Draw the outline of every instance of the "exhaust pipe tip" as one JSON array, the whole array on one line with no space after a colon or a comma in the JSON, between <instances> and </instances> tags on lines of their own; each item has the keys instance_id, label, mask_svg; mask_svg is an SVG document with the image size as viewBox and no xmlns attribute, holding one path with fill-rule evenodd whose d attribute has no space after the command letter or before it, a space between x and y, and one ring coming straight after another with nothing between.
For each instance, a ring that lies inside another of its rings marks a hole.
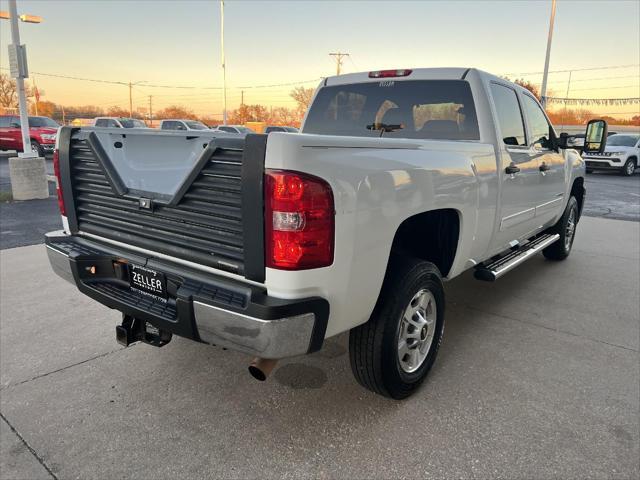
<instances>
[{"instance_id":1,"label":"exhaust pipe tip","mask_svg":"<svg viewBox=\"0 0 640 480\"><path fill-rule=\"evenodd\" d=\"M273 359L265 359L257 357L251 363L248 368L250 375L257 380L262 382L266 380L271 372L274 368L278 361Z\"/></svg>"}]
</instances>

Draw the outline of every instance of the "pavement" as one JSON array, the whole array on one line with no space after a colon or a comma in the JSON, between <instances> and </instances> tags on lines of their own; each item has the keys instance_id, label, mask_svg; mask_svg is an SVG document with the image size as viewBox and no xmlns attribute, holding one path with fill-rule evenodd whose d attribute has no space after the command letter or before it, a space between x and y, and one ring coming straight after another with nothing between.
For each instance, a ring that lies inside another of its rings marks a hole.
<instances>
[{"instance_id":1,"label":"pavement","mask_svg":"<svg viewBox=\"0 0 640 480\"><path fill-rule=\"evenodd\" d=\"M350 373L346 334L328 340L320 353L282 361L268 382L258 383L246 373L248 356L176 338L162 349L140 344L124 349L117 346L113 333L120 314L90 300L50 271L42 244L0 251L0 414L0 478L337 478L597 478L636 479L640 474L639 390L640 308L637 296L640 273L640 223L584 217L579 224L573 253L565 262L551 262L538 255L494 284L478 282L468 273L447 283L447 324L440 354L428 380L413 398L398 403L361 389Z\"/></svg>"},{"instance_id":2,"label":"pavement","mask_svg":"<svg viewBox=\"0 0 640 480\"><path fill-rule=\"evenodd\" d=\"M590 216L603 217L624 220L640 221L640 169L637 169L634 175L630 177L621 176L617 172L601 171L596 171L586 176L587 199L583 214Z\"/></svg>"}]
</instances>

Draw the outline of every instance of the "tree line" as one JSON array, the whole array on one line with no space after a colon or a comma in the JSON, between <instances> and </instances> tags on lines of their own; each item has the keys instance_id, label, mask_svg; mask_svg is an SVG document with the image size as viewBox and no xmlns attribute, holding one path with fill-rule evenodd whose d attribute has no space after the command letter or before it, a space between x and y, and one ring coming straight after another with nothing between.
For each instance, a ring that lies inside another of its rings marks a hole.
<instances>
[{"instance_id":1,"label":"tree line","mask_svg":"<svg viewBox=\"0 0 640 480\"><path fill-rule=\"evenodd\" d=\"M271 108L260 104L242 105L236 109L228 112L228 124L245 124L249 122L264 122L271 125L286 125L299 127L313 96L314 88L295 87L289 94L296 104L293 108L281 107ZM35 92L33 88L26 86L30 114L36 114L49 117L61 123L68 123L77 118L92 118L100 116L129 117L130 111L119 106L103 107L94 105L66 106L43 100L35 102ZM559 109L546 111L554 125L582 125L592 118L602 118L612 125L640 125L640 115L625 119L603 116L585 108ZM199 120L208 125L216 125L222 122L220 117L206 114L198 115L187 107L180 105L172 105L152 113L154 120L175 118ZM6 109L16 109L18 105L15 81L5 74L0 74L0 114ZM528 89L539 99L540 95L537 86L522 79L515 79L516 83ZM142 107L133 111L133 118L149 121L149 112ZM40 89L41 96L45 93Z\"/></svg>"}]
</instances>

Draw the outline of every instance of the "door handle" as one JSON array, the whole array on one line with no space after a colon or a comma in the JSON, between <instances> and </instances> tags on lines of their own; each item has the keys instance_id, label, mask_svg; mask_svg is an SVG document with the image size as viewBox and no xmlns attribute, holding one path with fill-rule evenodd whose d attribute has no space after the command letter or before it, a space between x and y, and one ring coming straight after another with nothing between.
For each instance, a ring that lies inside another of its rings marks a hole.
<instances>
[{"instance_id":1,"label":"door handle","mask_svg":"<svg viewBox=\"0 0 640 480\"><path fill-rule=\"evenodd\" d=\"M505 169L505 173L510 174L515 174L521 171L521 169L513 163L512 163L507 167Z\"/></svg>"},{"instance_id":2,"label":"door handle","mask_svg":"<svg viewBox=\"0 0 640 480\"><path fill-rule=\"evenodd\" d=\"M544 173L550 170L550 166L543 162L539 167L539 171Z\"/></svg>"}]
</instances>

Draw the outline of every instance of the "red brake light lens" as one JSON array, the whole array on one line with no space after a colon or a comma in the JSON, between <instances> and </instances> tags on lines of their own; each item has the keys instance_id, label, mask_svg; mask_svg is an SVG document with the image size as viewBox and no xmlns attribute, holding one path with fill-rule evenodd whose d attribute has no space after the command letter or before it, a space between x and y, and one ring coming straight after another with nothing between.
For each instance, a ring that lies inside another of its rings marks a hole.
<instances>
[{"instance_id":1,"label":"red brake light lens","mask_svg":"<svg viewBox=\"0 0 640 480\"><path fill-rule=\"evenodd\" d=\"M334 241L334 204L332 191L328 183L317 177L297 172L271 170L265 173L265 231L266 267L285 270L301 270L328 266L333 263Z\"/></svg>"},{"instance_id":2,"label":"red brake light lens","mask_svg":"<svg viewBox=\"0 0 640 480\"><path fill-rule=\"evenodd\" d=\"M395 70L387 70L375 71L369 72L369 78L382 78L399 77L403 77L408 76L412 73L412 69L399 69Z\"/></svg>"},{"instance_id":3,"label":"red brake light lens","mask_svg":"<svg viewBox=\"0 0 640 480\"><path fill-rule=\"evenodd\" d=\"M59 209L62 216L66 216L66 211L63 199L61 187L61 180L59 158L59 152L56 148L53 155L53 164L54 174L56 178L57 182L56 189Z\"/></svg>"}]
</instances>

